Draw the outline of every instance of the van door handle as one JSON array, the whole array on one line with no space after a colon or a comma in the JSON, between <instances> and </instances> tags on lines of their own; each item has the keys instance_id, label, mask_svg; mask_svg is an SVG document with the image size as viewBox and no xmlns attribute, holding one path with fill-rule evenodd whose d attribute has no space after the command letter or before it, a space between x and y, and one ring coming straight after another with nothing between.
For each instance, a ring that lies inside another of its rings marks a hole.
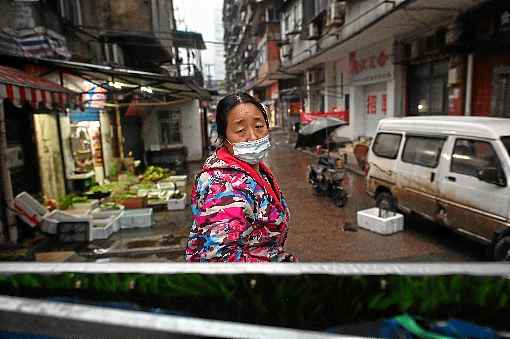
<instances>
[{"instance_id":1,"label":"van door handle","mask_svg":"<svg viewBox=\"0 0 510 339\"><path fill-rule=\"evenodd\" d=\"M456 182L456 177L451 176L447 176L446 179L453 182Z\"/></svg>"},{"instance_id":2,"label":"van door handle","mask_svg":"<svg viewBox=\"0 0 510 339\"><path fill-rule=\"evenodd\" d=\"M434 182L435 178L435 174L433 171L430 176L430 182Z\"/></svg>"}]
</instances>

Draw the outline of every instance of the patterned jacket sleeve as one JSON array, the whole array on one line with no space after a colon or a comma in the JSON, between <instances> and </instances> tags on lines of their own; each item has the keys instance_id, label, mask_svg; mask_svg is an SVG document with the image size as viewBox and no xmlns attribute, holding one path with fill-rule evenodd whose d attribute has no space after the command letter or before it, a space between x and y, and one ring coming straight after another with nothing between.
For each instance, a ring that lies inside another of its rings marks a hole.
<instances>
[{"instance_id":1,"label":"patterned jacket sleeve","mask_svg":"<svg viewBox=\"0 0 510 339\"><path fill-rule=\"evenodd\" d=\"M247 245L242 242L242 232L251 232L251 223L254 219L253 212L254 201L249 191L236 188L228 181L216 178L206 172L201 174L196 183L195 194L196 199L193 213L195 221L196 230L192 241L195 254L198 260L233 262L244 262L259 261L263 258L252 257L245 249Z\"/></svg>"}]
</instances>

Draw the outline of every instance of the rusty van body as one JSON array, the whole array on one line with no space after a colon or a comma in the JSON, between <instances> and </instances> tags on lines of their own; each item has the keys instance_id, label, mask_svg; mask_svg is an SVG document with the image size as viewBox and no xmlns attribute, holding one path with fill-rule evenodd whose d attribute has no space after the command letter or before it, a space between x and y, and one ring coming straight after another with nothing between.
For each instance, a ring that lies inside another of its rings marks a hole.
<instances>
[{"instance_id":1,"label":"rusty van body","mask_svg":"<svg viewBox=\"0 0 510 339\"><path fill-rule=\"evenodd\" d=\"M500 260L510 260L510 119L479 117L467 117L430 116L418 117L384 119L380 121L376 135L371 145L368 157L369 169L367 177L367 192L375 198L378 206L390 209L398 209L405 213L416 213L431 221L439 223L486 244L490 245L495 259Z\"/></svg>"}]
</instances>

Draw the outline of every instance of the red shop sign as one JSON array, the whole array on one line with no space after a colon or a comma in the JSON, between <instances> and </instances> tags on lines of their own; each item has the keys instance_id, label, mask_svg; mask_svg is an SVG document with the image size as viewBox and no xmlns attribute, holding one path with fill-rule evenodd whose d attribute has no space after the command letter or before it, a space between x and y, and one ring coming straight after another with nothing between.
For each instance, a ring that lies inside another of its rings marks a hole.
<instances>
[{"instance_id":1,"label":"red shop sign","mask_svg":"<svg viewBox=\"0 0 510 339\"><path fill-rule=\"evenodd\" d=\"M370 95L368 96L367 97L367 114L376 114L377 98L377 96L375 95Z\"/></svg>"}]
</instances>

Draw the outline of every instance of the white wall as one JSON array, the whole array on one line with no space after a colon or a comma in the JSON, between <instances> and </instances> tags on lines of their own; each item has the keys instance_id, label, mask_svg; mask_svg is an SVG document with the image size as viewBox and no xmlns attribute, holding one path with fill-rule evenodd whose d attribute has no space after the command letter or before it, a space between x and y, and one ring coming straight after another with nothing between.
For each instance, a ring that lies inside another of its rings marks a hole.
<instances>
[{"instance_id":1,"label":"white wall","mask_svg":"<svg viewBox=\"0 0 510 339\"><path fill-rule=\"evenodd\" d=\"M200 161L203 156L202 151L203 147L202 142L201 111L198 100L193 100L187 102L153 109L143 120L143 126L142 130L145 147L146 150L165 147L165 145L160 145L160 129L157 111L174 110L180 110L182 119L181 122L182 145L186 146L188 152L187 161Z\"/></svg>"}]
</instances>

